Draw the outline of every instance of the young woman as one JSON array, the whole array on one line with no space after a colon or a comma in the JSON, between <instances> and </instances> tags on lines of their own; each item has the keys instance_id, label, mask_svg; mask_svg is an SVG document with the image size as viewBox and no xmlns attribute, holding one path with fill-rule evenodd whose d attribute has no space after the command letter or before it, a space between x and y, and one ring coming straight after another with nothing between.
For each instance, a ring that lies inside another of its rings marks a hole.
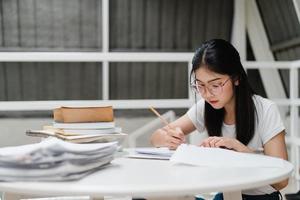
<instances>
[{"instance_id":1,"label":"young woman","mask_svg":"<svg viewBox=\"0 0 300 200\"><path fill-rule=\"evenodd\" d=\"M227 41L220 39L213 39L203 44L195 53L193 60L193 66L191 74L191 86L201 98L187 113L167 126L157 130L151 137L151 143L157 147L168 147L171 149L175 149L181 144L185 142L185 136L196 129L200 132L206 131L209 137L202 142L200 146L216 148L222 147L234 150L240 152L254 153L257 149L263 149L264 154L271 156L287 159L287 153L285 141L285 129L281 120L278 109L273 102L260 96L254 94L249 84L247 75L241 63L239 54L235 48ZM288 179L272 185L251 190L243 191L243 199L247 200L262 199L280 199L281 195L278 191L283 188L288 184ZM218 194L215 199L223 199L222 194Z\"/></svg>"}]
</instances>

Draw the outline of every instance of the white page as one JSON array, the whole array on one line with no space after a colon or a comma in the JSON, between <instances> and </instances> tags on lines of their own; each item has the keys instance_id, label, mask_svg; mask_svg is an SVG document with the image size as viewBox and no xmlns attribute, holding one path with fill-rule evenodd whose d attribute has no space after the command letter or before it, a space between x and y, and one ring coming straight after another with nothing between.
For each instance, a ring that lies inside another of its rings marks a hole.
<instances>
[{"instance_id":1,"label":"white page","mask_svg":"<svg viewBox=\"0 0 300 200\"><path fill-rule=\"evenodd\" d=\"M26 145L17 146L0 148L0 156L13 156L24 155L37 150L41 148L49 148L52 146L58 145L62 147L66 150L74 152L86 152L100 150L106 148L110 146L117 146L117 142L103 143L98 143L80 144L76 144L68 142L66 142L56 138L48 138L50 139L46 139L39 143Z\"/></svg>"},{"instance_id":2,"label":"white page","mask_svg":"<svg viewBox=\"0 0 300 200\"><path fill-rule=\"evenodd\" d=\"M140 148L128 149L126 150L129 154L125 156L131 158L151 159L169 160L172 155L175 152L172 150L167 149L169 148L163 147L159 148L151 147L143 147L145 148Z\"/></svg>"},{"instance_id":3,"label":"white page","mask_svg":"<svg viewBox=\"0 0 300 200\"><path fill-rule=\"evenodd\" d=\"M122 128L120 127L113 127L115 128L101 129L62 129L65 133L69 133L70 135L70 133L76 135L84 135L97 134L101 135L102 134L115 134L120 133L122 132Z\"/></svg>"},{"instance_id":4,"label":"white page","mask_svg":"<svg viewBox=\"0 0 300 200\"><path fill-rule=\"evenodd\" d=\"M152 155L154 154L149 155L151 154L142 154L136 153L132 153L130 154L125 156L128 158L146 159L162 160L169 160L170 158L170 156Z\"/></svg>"},{"instance_id":5,"label":"white page","mask_svg":"<svg viewBox=\"0 0 300 200\"><path fill-rule=\"evenodd\" d=\"M42 147L41 143L36 143L34 144L24 145L16 146L4 147L0 148L0 156L12 156L27 154L33 151L34 151L39 148Z\"/></svg>"},{"instance_id":6,"label":"white page","mask_svg":"<svg viewBox=\"0 0 300 200\"><path fill-rule=\"evenodd\" d=\"M135 151L140 154L144 154L155 155L167 156L169 157L173 155L174 151L170 150L166 147L154 148L156 147L151 148L153 147L147 147L143 148L136 148Z\"/></svg>"},{"instance_id":7,"label":"white page","mask_svg":"<svg viewBox=\"0 0 300 200\"><path fill-rule=\"evenodd\" d=\"M268 156L248 153L242 153L230 150L223 149L219 148L210 148L200 147L192 145L182 144L177 149L171 158L170 161L177 163L182 163L201 166L218 167L276 167L280 168L284 167L284 160Z\"/></svg>"},{"instance_id":8,"label":"white page","mask_svg":"<svg viewBox=\"0 0 300 200\"><path fill-rule=\"evenodd\" d=\"M51 145L52 143L57 143L59 144L67 150L69 151L76 152L84 152L95 151L103 149L111 146L115 146L117 147L118 142L99 143L94 143L78 144L67 142L61 140L56 138L52 138L50 139L54 141L50 141L48 142L50 143L46 145Z\"/></svg>"},{"instance_id":9,"label":"white page","mask_svg":"<svg viewBox=\"0 0 300 200\"><path fill-rule=\"evenodd\" d=\"M106 164L113 160L113 156L111 155L112 156L107 156L102 159L95 162L83 164L74 164L70 162L66 162L61 164L56 165L51 168L42 169L20 168L8 168L0 167L0 180L4 177L18 177L18 176L26 178L27 177L35 177L52 176L56 176L68 174L78 173L94 169L101 166Z\"/></svg>"},{"instance_id":10,"label":"white page","mask_svg":"<svg viewBox=\"0 0 300 200\"><path fill-rule=\"evenodd\" d=\"M57 122L53 122L53 126L54 128L63 129L110 129L115 127L115 123L113 122L96 122L78 123L67 123Z\"/></svg>"}]
</instances>

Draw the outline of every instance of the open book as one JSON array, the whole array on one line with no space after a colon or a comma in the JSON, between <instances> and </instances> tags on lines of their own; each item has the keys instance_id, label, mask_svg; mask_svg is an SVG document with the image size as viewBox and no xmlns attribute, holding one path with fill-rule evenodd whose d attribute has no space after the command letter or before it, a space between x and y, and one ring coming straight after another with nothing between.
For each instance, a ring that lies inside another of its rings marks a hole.
<instances>
[{"instance_id":1,"label":"open book","mask_svg":"<svg viewBox=\"0 0 300 200\"><path fill-rule=\"evenodd\" d=\"M69 142L76 143L81 143L100 142L105 142L120 141L124 140L127 135L128 134L123 133L109 134L99 134L79 135L74 135L62 134L59 132L54 131L56 130L28 130L27 129L26 134L30 136L44 137L48 137L50 136L58 138Z\"/></svg>"},{"instance_id":2,"label":"open book","mask_svg":"<svg viewBox=\"0 0 300 200\"><path fill-rule=\"evenodd\" d=\"M105 129L62 129L54 128L54 127L49 125L45 125L44 127L43 125L43 130L50 130L58 133L65 136L69 136L74 135L72 136L79 135L84 135L101 134L113 134L120 133L122 132L122 128L118 127L109 128Z\"/></svg>"}]
</instances>

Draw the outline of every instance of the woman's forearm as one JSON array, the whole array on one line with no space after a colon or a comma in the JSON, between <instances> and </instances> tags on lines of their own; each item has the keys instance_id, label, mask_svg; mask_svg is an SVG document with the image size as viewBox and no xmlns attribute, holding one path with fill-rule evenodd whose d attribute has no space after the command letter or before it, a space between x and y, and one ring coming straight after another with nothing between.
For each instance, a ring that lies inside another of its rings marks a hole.
<instances>
[{"instance_id":1,"label":"woman's forearm","mask_svg":"<svg viewBox=\"0 0 300 200\"><path fill-rule=\"evenodd\" d=\"M278 183L273 184L271 185L274 189L279 190L283 189L284 188L288 185L288 179L285 180Z\"/></svg>"}]
</instances>

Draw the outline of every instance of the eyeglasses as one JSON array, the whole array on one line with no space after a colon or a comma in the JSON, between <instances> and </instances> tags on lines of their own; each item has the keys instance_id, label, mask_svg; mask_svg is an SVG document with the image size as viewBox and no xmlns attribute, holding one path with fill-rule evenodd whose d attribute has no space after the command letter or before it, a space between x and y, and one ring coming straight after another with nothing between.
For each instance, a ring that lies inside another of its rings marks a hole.
<instances>
[{"instance_id":1,"label":"eyeglasses","mask_svg":"<svg viewBox=\"0 0 300 200\"><path fill-rule=\"evenodd\" d=\"M222 83L215 83L209 84L206 86L203 84L198 84L195 79L194 83L191 83L191 87L194 92L199 93L202 95L206 93L207 90L210 91L208 92L214 96L216 96L222 93L223 91L223 86L231 79L230 76L227 80Z\"/></svg>"}]
</instances>

